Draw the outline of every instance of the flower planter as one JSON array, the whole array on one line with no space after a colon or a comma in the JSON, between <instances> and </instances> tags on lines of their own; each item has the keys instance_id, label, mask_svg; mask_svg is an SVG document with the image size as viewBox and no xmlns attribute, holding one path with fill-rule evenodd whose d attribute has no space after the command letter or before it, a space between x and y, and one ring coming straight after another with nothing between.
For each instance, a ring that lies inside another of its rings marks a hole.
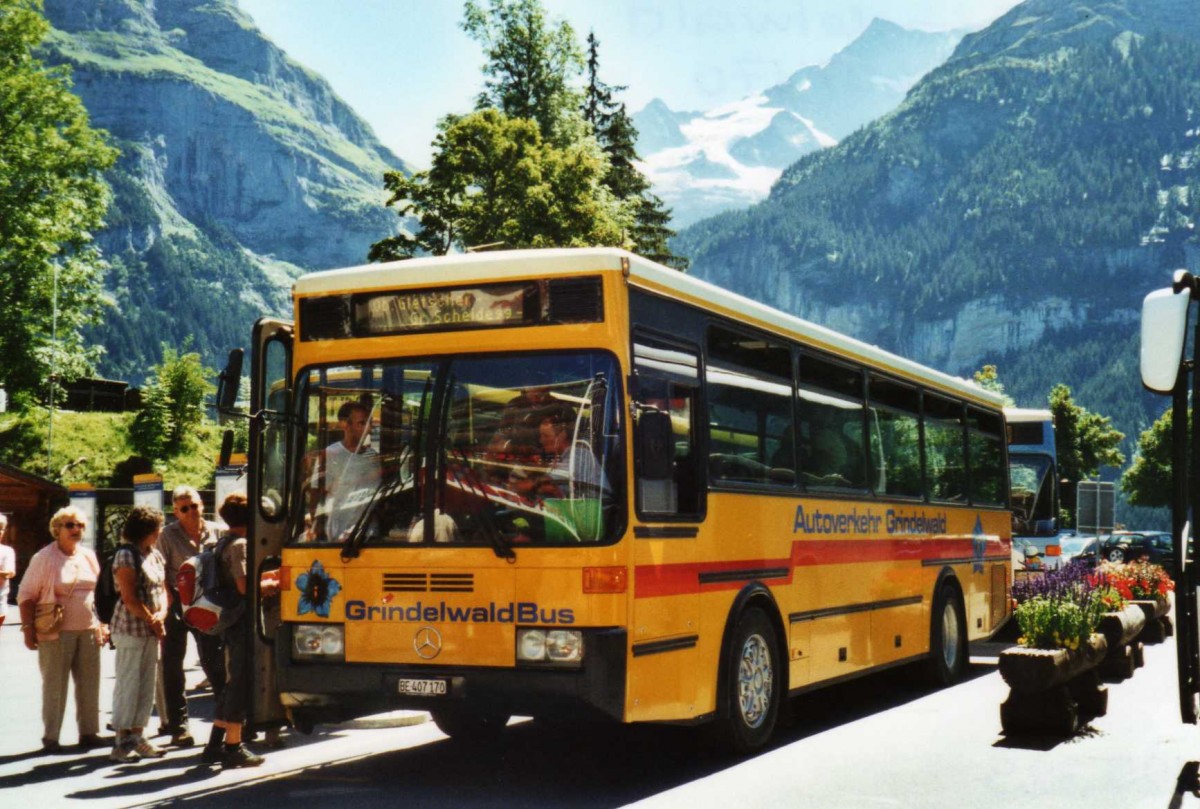
<instances>
[{"instance_id":1,"label":"flower planter","mask_svg":"<svg viewBox=\"0 0 1200 809\"><path fill-rule=\"evenodd\" d=\"M1146 620L1143 610L1133 604L1128 604L1122 611L1103 614L1097 631L1104 635L1109 649L1099 669L1100 677L1121 680L1131 677L1142 659L1140 643L1137 639L1144 631Z\"/></svg>"},{"instance_id":2,"label":"flower planter","mask_svg":"<svg viewBox=\"0 0 1200 809\"><path fill-rule=\"evenodd\" d=\"M1077 650L1049 650L1014 648L1000 653L1000 674L1010 688L1009 698L1001 705L1001 722L1004 733L1068 736L1074 733L1082 721L1105 715L1107 706L1107 690L1100 682L1096 669L1107 654L1107 641L1104 635L1096 633Z\"/></svg>"},{"instance_id":3,"label":"flower planter","mask_svg":"<svg viewBox=\"0 0 1200 809\"><path fill-rule=\"evenodd\" d=\"M1158 599L1136 600L1129 602L1141 610L1145 617L1145 627L1139 640L1146 644L1155 644L1163 642L1170 634L1167 628L1167 615L1170 609L1170 605L1166 598Z\"/></svg>"}]
</instances>

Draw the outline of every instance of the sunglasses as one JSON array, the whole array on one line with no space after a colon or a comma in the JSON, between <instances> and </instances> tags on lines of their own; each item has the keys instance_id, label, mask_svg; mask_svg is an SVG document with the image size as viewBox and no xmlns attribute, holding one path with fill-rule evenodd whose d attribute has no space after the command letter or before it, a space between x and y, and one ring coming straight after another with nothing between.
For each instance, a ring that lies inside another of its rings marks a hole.
<instances>
[{"instance_id":1,"label":"sunglasses","mask_svg":"<svg viewBox=\"0 0 1200 809\"><path fill-rule=\"evenodd\" d=\"M176 509L179 513L184 514L188 513L195 508L198 512L201 510L201 506L197 504L184 504L186 505L176 506Z\"/></svg>"},{"instance_id":2,"label":"sunglasses","mask_svg":"<svg viewBox=\"0 0 1200 809\"><path fill-rule=\"evenodd\" d=\"M69 530L73 530L78 527L78 528L82 529L86 528L86 522L81 522L68 521L63 523L63 527Z\"/></svg>"}]
</instances>

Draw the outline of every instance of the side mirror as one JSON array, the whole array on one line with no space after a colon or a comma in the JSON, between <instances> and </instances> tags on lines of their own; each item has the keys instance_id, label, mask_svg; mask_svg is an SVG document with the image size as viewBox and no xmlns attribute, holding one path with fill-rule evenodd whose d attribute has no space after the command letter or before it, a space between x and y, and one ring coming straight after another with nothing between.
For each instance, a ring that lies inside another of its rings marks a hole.
<instances>
[{"instance_id":1,"label":"side mirror","mask_svg":"<svg viewBox=\"0 0 1200 809\"><path fill-rule=\"evenodd\" d=\"M234 432L230 429L226 429L223 434L218 461L218 468L223 468L228 467L231 459L234 439Z\"/></svg>"},{"instance_id":2,"label":"side mirror","mask_svg":"<svg viewBox=\"0 0 1200 809\"><path fill-rule=\"evenodd\" d=\"M225 369L221 372L218 379L217 406L219 411L231 411L236 402L239 387L242 374L242 368L244 352L242 348L236 348L230 351Z\"/></svg>"},{"instance_id":3,"label":"side mirror","mask_svg":"<svg viewBox=\"0 0 1200 809\"><path fill-rule=\"evenodd\" d=\"M1142 312L1140 362L1143 385L1154 393L1169 394L1174 390L1178 377L1184 349L1189 306L1191 299L1190 290L1176 292L1170 288L1153 291L1144 299Z\"/></svg>"},{"instance_id":4,"label":"side mirror","mask_svg":"<svg viewBox=\"0 0 1200 809\"><path fill-rule=\"evenodd\" d=\"M646 480L665 480L673 477L674 447L674 438L670 413L654 410L648 410L641 413L638 420L640 471L641 477Z\"/></svg>"}]
</instances>

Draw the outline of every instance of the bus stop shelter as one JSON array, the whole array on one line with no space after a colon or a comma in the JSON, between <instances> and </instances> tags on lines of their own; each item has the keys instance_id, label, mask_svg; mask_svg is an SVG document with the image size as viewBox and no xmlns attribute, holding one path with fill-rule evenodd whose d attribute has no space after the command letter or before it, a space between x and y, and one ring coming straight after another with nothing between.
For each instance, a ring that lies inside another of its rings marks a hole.
<instances>
[{"instance_id":1,"label":"bus stop shelter","mask_svg":"<svg viewBox=\"0 0 1200 809\"><path fill-rule=\"evenodd\" d=\"M0 511L8 517L8 529L3 541L14 548L16 553L18 581L22 575L32 555L50 540L49 520L54 511L67 503L69 498L67 489L61 485L8 464L0 463Z\"/></svg>"}]
</instances>

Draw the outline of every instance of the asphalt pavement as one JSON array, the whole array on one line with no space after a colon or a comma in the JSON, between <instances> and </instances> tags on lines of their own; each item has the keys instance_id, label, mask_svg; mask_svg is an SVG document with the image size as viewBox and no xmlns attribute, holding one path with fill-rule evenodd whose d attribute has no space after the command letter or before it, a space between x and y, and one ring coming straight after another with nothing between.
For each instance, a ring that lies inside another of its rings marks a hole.
<instances>
[{"instance_id":1,"label":"asphalt pavement","mask_svg":"<svg viewBox=\"0 0 1200 809\"><path fill-rule=\"evenodd\" d=\"M1000 733L999 706L1008 693L994 666L1001 644L976 645L968 680L939 692L912 685L894 673L875 675L791 701L791 720L767 752L738 762L691 743L688 729L616 728L587 737L559 726L524 722L509 728L498 751L465 750L448 741L421 713L396 712L320 729L312 737L285 733L283 750L251 745L267 759L261 768L227 772L199 763L199 748L170 751L164 759L126 764L110 763L105 750L44 755L40 750L40 685L35 654L24 649L18 629L10 622L0 628L0 807L135 807L185 803L198 806L319 804L325 806L537 806L774 807L830 809L872 807L1102 807L1109 809L1200 807L1200 729L1182 724L1177 713L1174 641L1145 648L1145 666L1126 682L1109 684L1108 712L1070 739L1007 739ZM192 730L199 741L208 737L211 696L207 691L191 690ZM110 709L114 653L103 654L102 723ZM76 740L70 707L61 740L67 746ZM187 677L193 687L204 676L192 658Z\"/></svg>"}]
</instances>

